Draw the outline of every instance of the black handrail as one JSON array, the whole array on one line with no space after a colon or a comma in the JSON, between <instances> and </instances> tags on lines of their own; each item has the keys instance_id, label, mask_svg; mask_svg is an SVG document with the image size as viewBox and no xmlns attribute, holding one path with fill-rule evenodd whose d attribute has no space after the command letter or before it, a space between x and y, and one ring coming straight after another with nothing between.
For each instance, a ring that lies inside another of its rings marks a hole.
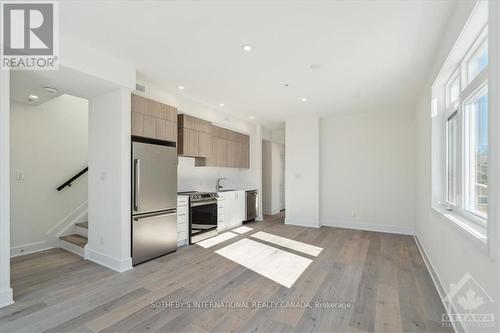
<instances>
[{"instance_id":1,"label":"black handrail","mask_svg":"<svg viewBox=\"0 0 500 333\"><path fill-rule=\"evenodd\" d=\"M84 174L88 171L88 167L86 167L81 171L79 172L57 188L57 191L60 191L66 187L70 187L72 186L72 182L74 181Z\"/></svg>"}]
</instances>

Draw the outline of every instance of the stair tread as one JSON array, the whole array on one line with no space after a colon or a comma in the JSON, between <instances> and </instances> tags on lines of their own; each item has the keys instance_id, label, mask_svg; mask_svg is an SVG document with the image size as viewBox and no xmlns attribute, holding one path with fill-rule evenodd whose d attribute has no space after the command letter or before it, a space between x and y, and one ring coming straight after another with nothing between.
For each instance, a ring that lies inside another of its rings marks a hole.
<instances>
[{"instance_id":1,"label":"stair tread","mask_svg":"<svg viewBox=\"0 0 500 333\"><path fill-rule=\"evenodd\" d=\"M61 236L60 239L76 245L82 247L83 247L87 244L88 238L78 234L73 234L69 235Z\"/></svg>"},{"instance_id":2,"label":"stair tread","mask_svg":"<svg viewBox=\"0 0 500 333\"><path fill-rule=\"evenodd\" d=\"M76 223L76 226L88 229L88 222L79 222L81 223Z\"/></svg>"}]
</instances>

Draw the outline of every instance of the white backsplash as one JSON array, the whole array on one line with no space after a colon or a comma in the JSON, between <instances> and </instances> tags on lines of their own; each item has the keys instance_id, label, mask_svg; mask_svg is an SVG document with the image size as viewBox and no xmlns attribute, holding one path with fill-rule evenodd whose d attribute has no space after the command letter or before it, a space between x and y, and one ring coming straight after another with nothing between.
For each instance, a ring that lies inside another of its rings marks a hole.
<instances>
[{"instance_id":1,"label":"white backsplash","mask_svg":"<svg viewBox=\"0 0 500 333\"><path fill-rule=\"evenodd\" d=\"M225 189L241 189L253 187L251 186L253 185L246 182L248 170L244 169L212 167L195 167L195 159L193 158L179 156L178 169L178 192L189 191L204 191L215 190L216 184L218 178L226 178L228 179L221 182Z\"/></svg>"}]
</instances>

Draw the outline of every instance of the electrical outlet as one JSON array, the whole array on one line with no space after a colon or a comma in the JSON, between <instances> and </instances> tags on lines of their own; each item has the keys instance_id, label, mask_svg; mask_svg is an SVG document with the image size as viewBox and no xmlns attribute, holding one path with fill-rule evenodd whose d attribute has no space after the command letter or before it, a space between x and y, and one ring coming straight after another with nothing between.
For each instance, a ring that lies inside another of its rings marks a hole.
<instances>
[{"instance_id":1,"label":"electrical outlet","mask_svg":"<svg viewBox=\"0 0 500 333\"><path fill-rule=\"evenodd\" d=\"M16 180L24 180L25 176L24 177L24 172L20 170L16 171Z\"/></svg>"},{"instance_id":2,"label":"electrical outlet","mask_svg":"<svg viewBox=\"0 0 500 333\"><path fill-rule=\"evenodd\" d=\"M100 244L103 245L104 245L104 240L102 236L100 238Z\"/></svg>"},{"instance_id":3,"label":"electrical outlet","mask_svg":"<svg viewBox=\"0 0 500 333\"><path fill-rule=\"evenodd\" d=\"M356 213L353 211L352 210L351 215L354 219L356 217Z\"/></svg>"}]
</instances>

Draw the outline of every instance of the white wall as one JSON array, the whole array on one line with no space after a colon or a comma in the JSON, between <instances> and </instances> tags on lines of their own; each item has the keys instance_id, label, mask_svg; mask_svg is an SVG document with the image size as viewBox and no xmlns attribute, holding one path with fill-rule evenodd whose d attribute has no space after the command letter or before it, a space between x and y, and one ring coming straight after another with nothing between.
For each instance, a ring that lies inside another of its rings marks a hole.
<instances>
[{"instance_id":1,"label":"white wall","mask_svg":"<svg viewBox=\"0 0 500 333\"><path fill-rule=\"evenodd\" d=\"M131 185L130 161L131 157L130 126L130 91L123 89L117 89L113 91L90 99L89 128L89 197L88 206L89 228L89 239L85 251L85 256L89 259L120 272L131 269L131 201L130 197Z\"/></svg>"},{"instance_id":2,"label":"white wall","mask_svg":"<svg viewBox=\"0 0 500 333\"><path fill-rule=\"evenodd\" d=\"M10 286L10 74L8 70L0 70L0 307L8 305L13 302L13 292Z\"/></svg>"},{"instance_id":3,"label":"white wall","mask_svg":"<svg viewBox=\"0 0 500 333\"><path fill-rule=\"evenodd\" d=\"M245 120L231 115L227 112L207 106L187 96L176 93L172 93L138 75L138 82L146 87L146 93L141 95L151 99L177 107L180 113L186 113L191 115L211 122L215 125L244 133L250 136L250 169L244 169L203 167L194 167L194 159L182 157L179 158L178 180L178 190L214 190L217 178L228 178L226 185L227 188L249 188L256 189L262 194L262 130L260 125L254 122ZM262 196L259 196L259 210L257 219L262 219Z\"/></svg>"},{"instance_id":4,"label":"white wall","mask_svg":"<svg viewBox=\"0 0 500 333\"><path fill-rule=\"evenodd\" d=\"M314 227L320 227L319 216L319 134L319 119L316 117L302 117L286 120L286 144L285 148L286 164L285 170L286 176L286 201L285 224L300 225Z\"/></svg>"},{"instance_id":5,"label":"white wall","mask_svg":"<svg viewBox=\"0 0 500 333\"><path fill-rule=\"evenodd\" d=\"M320 217L322 225L336 226L410 234L414 234L415 170L415 138L412 112L408 110L383 111L374 110L366 113L342 114L321 119L320 126L320 190Z\"/></svg>"},{"instance_id":6,"label":"white wall","mask_svg":"<svg viewBox=\"0 0 500 333\"><path fill-rule=\"evenodd\" d=\"M226 178L226 180L221 181L221 185L227 189L242 189L255 187L254 183L246 177L246 170L244 169L215 167L196 167L194 158L179 156L178 175L178 192L194 190L203 191L213 191L216 187L217 178Z\"/></svg>"},{"instance_id":7,"label":"white wall","mask_svg":"<svg viewBox=\"0 0 500 333\"><path fill-rule=\"evenodd\" d=\"M263 191L263 213L267 215L273 215L279 213L281 206L281 199L280 187L282 179L282 174L284 170L281 167L281 157L284 153L284 145L265 140L263 142Z\"/></svg>"},{"instance_id":8,"label":"white wall","mask_svg":"<svg viewBox=\"0 0 500 333\"><path fill-rule=\"evenodd\" d=\"M88 100L68 95L63 95L42 104L34 106L16 102L11 102L11 256L47 248L53 245L47 237L47 232L83 203L87 200L87 174L74 182L72 187L59 192L55 189L69 178L87 166L88 154ZM19 172L25 176L23 180L16 179Z\"/></svg>"},{"instance_id":9,"label":"white wall","mask_svg":"<svg viewBox=\"0 0 500 333\"><path fill-rule=\"evenodd\" d=\"M486 246L459 227L433 210L431 206L432 202L431 193L432 183L431 166L431 86L433 82L471 12L474 2L459 2L456 10L441 43L431 74L415 110L417 159L416 196L416 234L434 270L441 287L447 291L451 284L460 280L466 273L470 273L496 302L498 324L498 302L500 298L498 256L495 260L490 258ZM489 45L498 51L498 41L500 35L498 29L499 11L494 15L490 12L490 23L489 36ZM497 60L499 56L498 52L490 56L490 68L491 74L497 76L496 85L500 74ZM498 216L488 222L498 226ZM497 114L500 106L497 99L494 108ZM490 81L489 91L498 91L498 87L492 87ZM498 179L499 168L497 166L494 179ZM497 7L498 3L492 1L489 5ZM498 190L499 182L491 184ZM498 228L497 233L491 236L498 239ZM497 207L500 203L498 199L494 202ZM496 68L491 67L496 62ZM495 126L499 126L498 120ZM498 248L496 242L494 246Z\"/></svg>"}]
</instances>

